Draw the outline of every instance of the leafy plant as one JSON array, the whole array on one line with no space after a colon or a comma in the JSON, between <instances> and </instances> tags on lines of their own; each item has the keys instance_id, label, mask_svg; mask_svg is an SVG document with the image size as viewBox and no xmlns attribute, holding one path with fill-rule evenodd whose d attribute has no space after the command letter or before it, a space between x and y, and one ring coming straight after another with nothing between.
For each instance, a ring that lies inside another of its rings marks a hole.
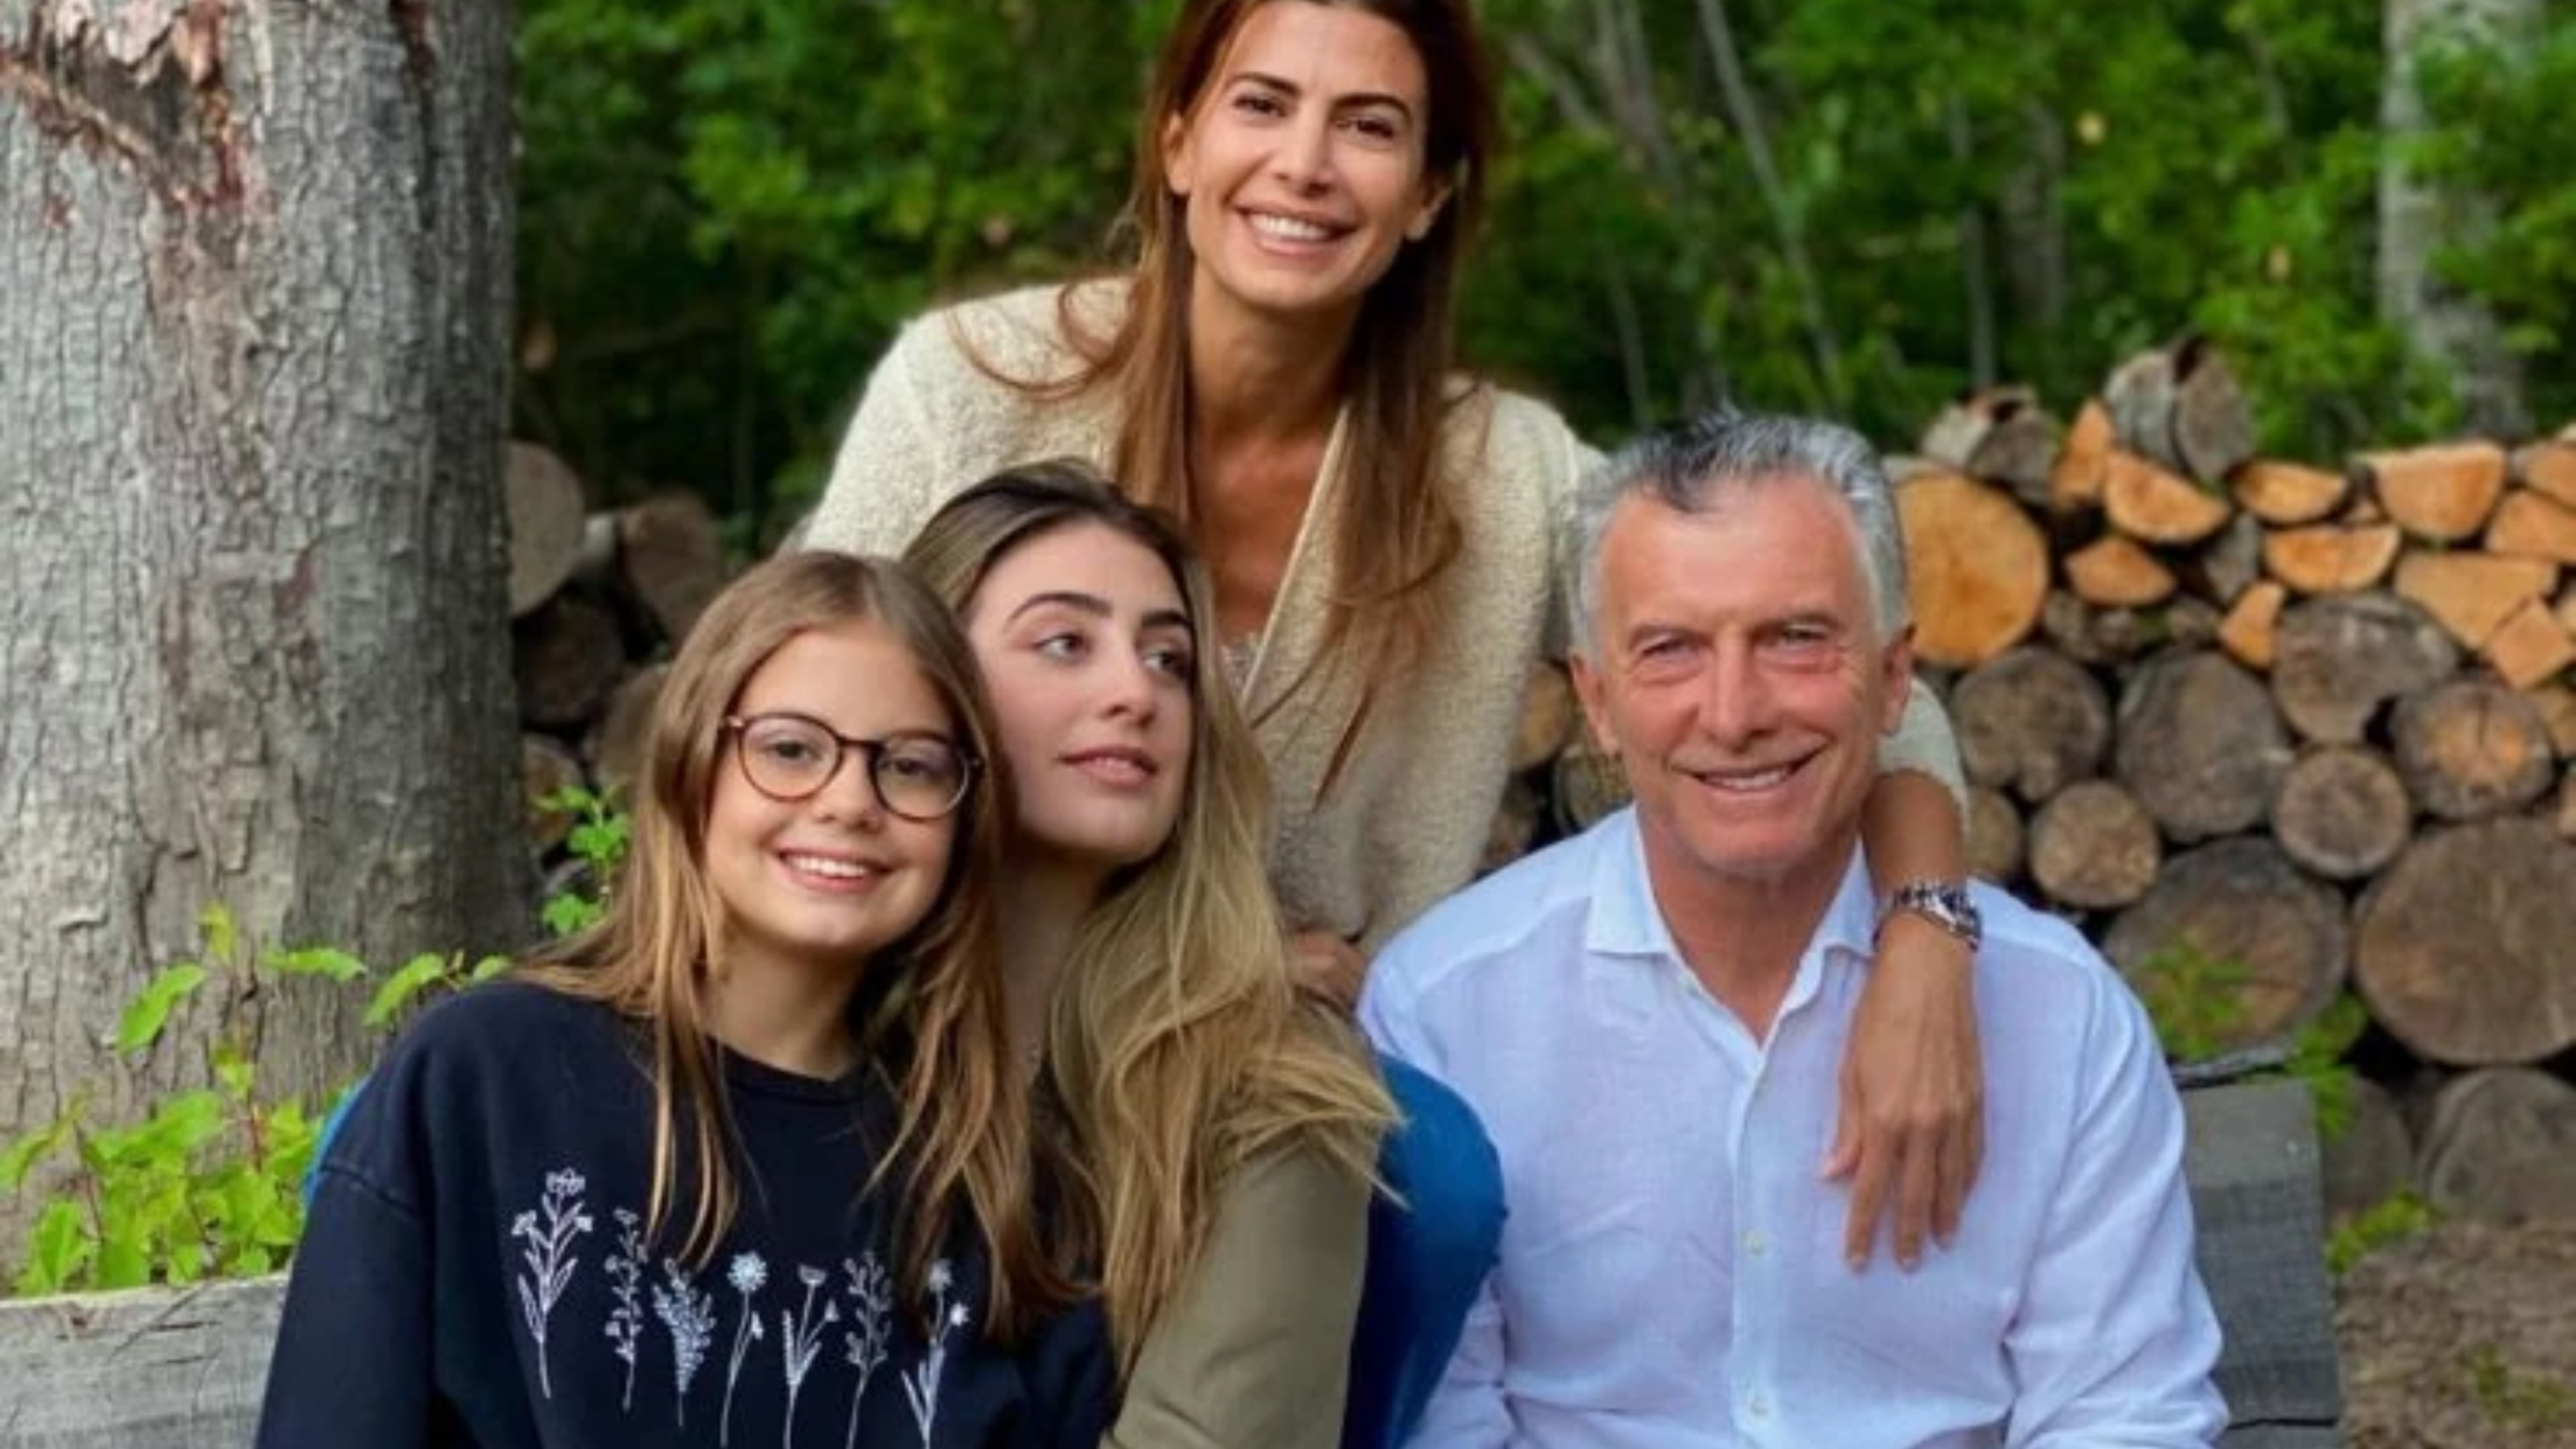
<instances>
[{"instance_id":1,"label":"leafy plant","mask_svg":"<svg viewBox=\"0 0 2576 1449\"><path fill-rule=\"evenodd\" d=\"M544 902L540 913L547 928L559 937L575 934L602 921L616 875L624 862L631 843L631 822L609 797L575 784L558 790L539 800L540 809L577 816L578 822L567 837L567 848L581 865L590 889L568 888L555 892Z\"/></svg>"},{"instance_id":2,"label":"leafy plant","mask_svg":"<svg viewBox=\"0 0 2576 1449\"><path fill-rule=\"evenodd\" d=\"M2549 1374L2517 1368L2506 1361L2501 1351L2492 1343L2480 1343L2469 1349L2466 1360L2471 1390L2482 1413L2496 1426L2521 1432L2544 1433L2576 1425L2576 1386Z\"/></svg>"},{"instance_id":3,"label":"leafy plant","mask_svg":"<svg viewBox=\"0 0 2576 1449\"><path fill-rule=\"evenodd\" d=\"M22 1296L268 1273L284 1261L302 1232L301 1186L326 1115L304 1100L262 1093L255 1061L261 1002L279 980L301 976L354 987L371 975L363 961L337 949L251 950L226 907L212 903L201 914L199 952L158 972L122 1010L115 1036L116 1049L130 1057L148 1056L164 1038L175 1016L212 992L218 1023L206 1050L213 1086L176 1091L154 1100L141 1122L118 1126L94 1120L87 1094L77 1095L55 1119L0 1148L0 1191L22 1194L48 1165L63 1167L37 1211L26 1257L11 1285ZM417 956L375 987L364 1017L370 1029L389 1030L426 994L486 978L507 966L506 958L486 957L469 965L461 953Z\"/></svg>"},{"instance_id":4,"label":"leafy plant","mask_svg":"<svg viewBox=\"0 0 2576 1449\"><path fill-rule=\"evenodd\" d=\"M2250 969L2239 960L2212 955L2187 936L2148 954L2131 977L2169 1061L2193 1062L2212 1058L2235 1043L2245 1024L2244 1008L2237 991L2251 979Z\"/></svg>"},{"instance_id":5,"label":"leafy plant","mask_svg":"<svg viewBox=\"0 0 2576 1449\"><path fill-rule=\"evenodd\" d=\"M2373 1251L2424 1233L2437 1221L2437 1212L2413 1189L2402 1189L2333 1227L2325 1247L2329 1271L2340 1276Z\"/></svg>"}]
</instances>

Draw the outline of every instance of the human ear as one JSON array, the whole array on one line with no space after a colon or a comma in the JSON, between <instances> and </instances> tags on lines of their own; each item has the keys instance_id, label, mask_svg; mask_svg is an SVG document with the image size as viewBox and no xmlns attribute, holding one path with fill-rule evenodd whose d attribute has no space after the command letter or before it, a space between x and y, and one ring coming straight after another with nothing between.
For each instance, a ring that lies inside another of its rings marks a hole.
<instances>
[{"instance_id":1,"label":"human ear","mask_svg":"<svg viewBox=\"0 0 2576 1449\"><path fill-rule=\"evenodd\" d=\"M1185 115L1176 112L1168 117L1161 138L1161 153L1166 175L1166 188L1172 196L1185 198L1190 194L1194 181L1194 159L1190 142L1190 130Z\"/></svg>"},{"instance_id":2,"label":"human ear","mask_svg":"<svg viewBox=\"0 0 2576 1449\"><path fill-rule=\"evenodd\" d=\"M1435 225L1441 212L1455 188L1447 180L1430 180L1425 183L1423 203L1405 230L1409 241L1422 241Z\"/></svg>"},{"instance_id":3,"label":"human ear","mask_svg":"<svg viewBox=\"0 0 2576 1449\"><path fill-rule=\"evenodd\" d=\"M1608 707L1606 684L1598 670L1584 653L1577 651L1568 658L1569 673L1589 730L1596 745L1605 757L1617 759L1619 750Z\"/></svg>"}]
</instances>

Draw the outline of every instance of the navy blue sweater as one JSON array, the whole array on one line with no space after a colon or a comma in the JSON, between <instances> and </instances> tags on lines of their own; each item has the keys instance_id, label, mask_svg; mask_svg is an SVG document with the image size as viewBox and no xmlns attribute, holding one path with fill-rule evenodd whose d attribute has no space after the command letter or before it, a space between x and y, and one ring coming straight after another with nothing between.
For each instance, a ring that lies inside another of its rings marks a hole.
<instances>
[{"instance_id":1,"label":"navy blue sweater","mask_svg":"<svg viewBox=\"0 0 2576 1449\"><path fill-rule=\"evenodd\" d=\"M716 1255L694 1270L643 1237L651 1168L651 1093L642 1034L608 1009L525 984L494 983L432 1008L393 1049L330 1146L291 1281L258 1437L262 1449L597 1446L829 1449L1091 1449L1111 1413L1112 1361L1096 1305L1061 1314L1009 1348L986 1341L982 1320L986 1265L968 1233L930 1275L928 1303L901 1302L891 1277L898 1246L891 1203L862 1189L894 1111L878 1073L866 1067L837 1083L798 1077L728 1054L724 1069L743 1162L741 1213Z\"/></svg>"}]
</instances>

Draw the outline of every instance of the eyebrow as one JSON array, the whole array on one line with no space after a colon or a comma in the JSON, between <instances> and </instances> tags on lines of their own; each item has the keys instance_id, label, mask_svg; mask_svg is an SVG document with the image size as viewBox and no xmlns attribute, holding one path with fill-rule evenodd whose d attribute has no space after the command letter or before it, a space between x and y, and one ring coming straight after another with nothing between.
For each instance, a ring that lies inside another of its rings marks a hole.
<instances>
[{"instance_id":1,"label":"eyebrow","mask_svg":"<svg viewBox=\"0 0 2576 1449\"><path fill-rule=\"evenodd\" d=\"M1336 98L1335 105L1342 108L1357 106L1380 105L1390 107L1402 114L1410 122L1413 117L1412 108L1405 100L1391 93L1356 92ZM1303 90L1298 85L1284 78L1260 72L1244 71L1229 76L1230 83L1250 82L1291 95L1303 95Z\"/></svg>"},{"instance_id":2,"label":"eyebrow","mask_svg":"<svg viewBox=\"0 0 2576 1449\"><path fill-rule=\"evenodd\" d=\"M1011 612L1006 622L1014 622L1030 612L1049 607L1064 607L1094 618L1107 619L1114 616L1114 607L1108 600L1096 595L1070 590L1039 592L1024 600ZM1195 638L1195 628L1186 614L1173 608L1148 611L1141 622L1147 628L1169 627L1179 629Z\"/></svg>"}]
</instances>

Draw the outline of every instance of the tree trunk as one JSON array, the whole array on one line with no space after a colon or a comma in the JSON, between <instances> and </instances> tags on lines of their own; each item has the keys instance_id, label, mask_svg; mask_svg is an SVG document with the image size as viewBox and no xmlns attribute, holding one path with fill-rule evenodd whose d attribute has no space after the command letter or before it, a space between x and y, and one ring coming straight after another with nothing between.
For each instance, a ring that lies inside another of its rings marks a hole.
<instances>
[{"instance_id":1,"label":"tree trunk","mask_svg":"<svg viewBox=\"0 0 2576 1449\"><path fill-rule=\"evenodd\" d=\"M2378 311L2381 317L2423 355L2450 373L2472 429L2498 436L2521 436L2530 430L2520 365L2503 344L2504 330L2491 310L2447 286L2436 273L2441 249L2488 233L2497 221L2492 201L2453 189L2438 188L2415 174L2406 146L2429 128L2416 80L2416 61L2428 45L2452 37L2492 41L2532 31L2540 15L2542 0L2385 0L2383 11L2385 68L2381 114L2385 143L2379 185Z\"/></svg>"},{"instance_id":2,"label":"tree trunk","mask_svg":"<svg viewBox=\"0 0 2576 1449\"><path fill-rule=\"evenodd\" d=\"M0 1139L49 1118L86 1085L97 1114L126 1112L143 1090L201 1076L210 991L148 1062L121 1065L99 1049L123 1002L161 964L196 951L200 908L223 901L261 945L337 944L381 964L418 949L514 947L531 922L507 648L502 469L511 266L509 5L225 0L118 6L0 0L0 474L0 785ZM263 992L259 1044L269 1081L306 1089L349 1077L366 1051L349 995L290 986Z\"/></svg>"}]
</instances>

